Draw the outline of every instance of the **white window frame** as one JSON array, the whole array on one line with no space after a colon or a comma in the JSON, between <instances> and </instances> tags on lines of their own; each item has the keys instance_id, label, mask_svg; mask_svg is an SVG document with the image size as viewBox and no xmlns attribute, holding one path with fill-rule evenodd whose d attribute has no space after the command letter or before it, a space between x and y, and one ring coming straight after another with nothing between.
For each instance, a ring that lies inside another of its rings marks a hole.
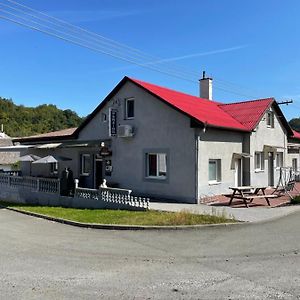
<instances>
[{"instance_id":1,"label":"white window frame","mask_svg":"<svg viewBox=\"0 0 300 300\"><path fill-rule=\"evenodd\" d=\"M259 171L261 172L265 170L265 163L264 156L264 152L257 152L259 151L255 152L254 159L254 167L256 172Z\"/></svg>"},{"instance_id":2,"label":"white window frame","mask_svg":"<svg viewBox=\"0 0 300 300\"><path fill-rule=\"evenodd\" d=\"M220 183L222 179L221 174L221 159L209 159L208 164L208 180L209 184L216 184ZM211 179L210 176L210 165L211 163L215 164L216 168L216 175L215 179Z\"/></svg>"},{"instance_id":3,"label":"white window frame","mask_svg":"<svg viewBox=\"0 0 300 300\"><path fill-rule=\"evenodd\" d=\"M135 99L133 98L126 98L125 101L125 118L126 120L130 120L134 119L135 115ZM133 102L133 116L128 116L128 104L129 102Z\"/></svg>"},{"instance_id":4,"label":"white window frame","mask_svg":"<svg viewBox=\"0 0 300 300\"><path fill-rule=\"evenodd\" d=\"M89 154L81 154L80 159L80 168L81 166L80 171L81 175L85 176L89 176L91 171L91 155ZM85 169L85 160L88 159L89 161L89 169L87 173Z\"/></svg>"},{"instance_id":5,"label":"white window frame","mask_svg":"<svg viewBox=\"0 0 300 300\"><path fill-rule=\"evenodd\" d=\"M167 153L159 152L160 153L148 152L150 153L146 153L146 178L151 179L167 180L168 170L168 160ZM152 175L148 174L150 173L149 156L151 155L156 156L156 175ZM159 156L162 155L165 157L165 175L160 175L160 161Z\"/></svg>"},{"instance_id":6,"label":"white window frame","mask_svg":"<svg viewBox=\"0 0 300 300\"><path fill-rule=\"evenodd\" d=\"M57 173L58 175L58 162L53 162L55 163L50 163L50 174L56 175Z\"/></svg>"},{"instance_id":7,"label":"white window frame","mask_svg":"<svg viewBox=\"0 0 300 300\"><path fill-rule=\"evenodd\" d=\"M278 169L282 167L283 167L284 156L283 152L277 152L276 155L276 168L278 168Z\"/></svg>"},{"instance_id":8,"label":"white window frame","mask_svg":"<svg viewBox=\"0 0 300 300\"><path fill-rule=\"evenodd\" d=\"M273 111L269 111L265 114L268 114L266 115L266 119L267 127L270 128L274 128L274 113Z\"/></svg>"}]
</instances>

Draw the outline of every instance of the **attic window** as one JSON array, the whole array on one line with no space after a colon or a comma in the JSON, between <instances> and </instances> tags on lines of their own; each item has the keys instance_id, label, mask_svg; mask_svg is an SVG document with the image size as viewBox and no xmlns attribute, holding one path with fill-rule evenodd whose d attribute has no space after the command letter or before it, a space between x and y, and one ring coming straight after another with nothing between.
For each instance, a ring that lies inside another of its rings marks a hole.
<instances>
[{"instance_id":1,"label":"attic window","mask_svg":"<svg viewBox=\"0 0 300 300\"><path fill-rule=\"evenodd\" d=\"M134 99L132 98L127 98L129 99L125 99L125 119L133 119L134 117Z\"/></svg>"},{"instance_id":2,"label":"attic window","mask_svg":"<svg viewBox=\"0 0 300 300\"><path fill-rule=\"evenodd\" d=\"M274 113L272 111L268 111L267 114L266 118L267 126L267 127L274 128Z\"/></svg>"}]
</instances>

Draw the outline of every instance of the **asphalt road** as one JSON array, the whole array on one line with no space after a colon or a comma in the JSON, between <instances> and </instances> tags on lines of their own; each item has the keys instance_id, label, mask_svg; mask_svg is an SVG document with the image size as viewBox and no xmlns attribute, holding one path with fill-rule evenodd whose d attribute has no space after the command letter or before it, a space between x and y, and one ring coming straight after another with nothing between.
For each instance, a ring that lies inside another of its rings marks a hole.
<instances>
[{"instance_id":1,"label":"asphalt road","mask_svg":"<svg viewBox=\"0 0 300 300\"><path fill-rule=\"evenodd\" d=\"M109 231L77 228L23 215L2 209L0 213L1 232L0 237L0 299L300 299L300 212L281 219L263 224L221 227L211 227L195 230L163 231Z\"/></svg>"}]
</instances>

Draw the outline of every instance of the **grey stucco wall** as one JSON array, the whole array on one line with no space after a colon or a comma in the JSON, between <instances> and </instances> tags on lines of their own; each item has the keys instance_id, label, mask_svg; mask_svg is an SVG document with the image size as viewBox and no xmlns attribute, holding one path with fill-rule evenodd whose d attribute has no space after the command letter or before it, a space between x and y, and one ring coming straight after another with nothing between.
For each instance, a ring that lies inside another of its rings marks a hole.
<instances>
[{"instance_id":1,"label":"grey stucco wall","mask_svg":"<svg viewBox=\"0 0 300 300\"><path fill-rule=\"evenodd\" d=\"M271 109L274 113L274 128L268 128L265 115L259 123L255 131L251 133L250 142L250 152L253 157L251 159L250 168L251 184L255 186L268 186L268 161L267 152L265 152L264 159L265 164L265 168L263 171L259 171L255 170L254 156L256 151L264 151L264 145L279 146L285 149L278 148L277 151L279 152L283 152L284 160L284 166L286 165L287 157L287 136L286 131L281 124L276 114L272 108ZM276 187L279 177L279 170L276 166L276 159L274 161L274 184ZM276 158L276 151L274 152L274 158Z\"/></svg>"},{"instance_id":2,"label":"grey stucco wall","mask_svg":"<svg viewBox=\"0 0 300 300\"><path fill-rule=\"evenodd\" d=\"M156 197L163 199L168 199L189 202L195 202L196 196L195 169L195 130L190 127L190 119L182 114L171 108L132 83L128 82L121 89L90 122L81 132L79 138L83 140L92 139L106 140L110 138L108 135L108 122L102 122L102 113L108 113L110 107L116 108L118 111L117 121L119 125L132 125L135 130L135 136L131 138L125 138L111 137L112 157L111 157L113 169L112 176L105 178L110 182L118 183L121 188L125 188L132 189L134 193ZM159 152L163 151L168 153L168 174L166 180L150 180L145 177L145 154L149 149L152 152ZM125 115L124 108L125 99L131 97L135 98L135 116L133 120L124 120Z\"/></svg>"},{"instance_id":3,"label":"grey stucco wall","mask_svg":"<svg viewBox=\"0 0 300 300\"><path fill-rule=\"evenodd\" d=\"M198 160L198 199L229 192L228 187L235 186L235 171L233 163L233 153L242 153L243 143L243 134L244 133L207 128L208 129L204 132L200 130L198 132L199 139ZM209 159L221 159L221 181L217 183L209 183Z\"/></svg>"}]
</instances>

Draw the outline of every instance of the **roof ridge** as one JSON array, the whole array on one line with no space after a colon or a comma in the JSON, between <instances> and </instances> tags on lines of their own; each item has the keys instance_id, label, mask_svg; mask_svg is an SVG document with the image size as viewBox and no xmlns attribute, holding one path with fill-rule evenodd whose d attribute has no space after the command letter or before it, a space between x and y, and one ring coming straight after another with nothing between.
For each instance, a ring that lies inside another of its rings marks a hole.
<instances>
[{"instance_id":1,"label":"roof ridge","mask_svg":"<svg viewBox=\"0 0 300 300\"><path fill-rule=\"evenodd\" d=\"M232 105L236 104L240 104L254 102L260 101L271 100L275 100L275 98L273 97L267 97L269 98L264 98L249 100L240 101L228 103L220 103L219 106Z\"/></svg>"},{"instance_id":2,"label":"roof ridge","mask_svg":"<svg viewBox=\"0 0 300 300\"><path fill-rule=\"evenodd\" d=\"M139 84L139 83L144 84L150 85L167 90L191 97L193 97L202 100L206 102L214 103L218 105L223 103L218 101L206 99L207 98L202 98L198 96L189 94L185 92L180 91L163 86L155 84L141 80L130 77L126 77L133 81Z\"/></svg>"}]
</instances>

